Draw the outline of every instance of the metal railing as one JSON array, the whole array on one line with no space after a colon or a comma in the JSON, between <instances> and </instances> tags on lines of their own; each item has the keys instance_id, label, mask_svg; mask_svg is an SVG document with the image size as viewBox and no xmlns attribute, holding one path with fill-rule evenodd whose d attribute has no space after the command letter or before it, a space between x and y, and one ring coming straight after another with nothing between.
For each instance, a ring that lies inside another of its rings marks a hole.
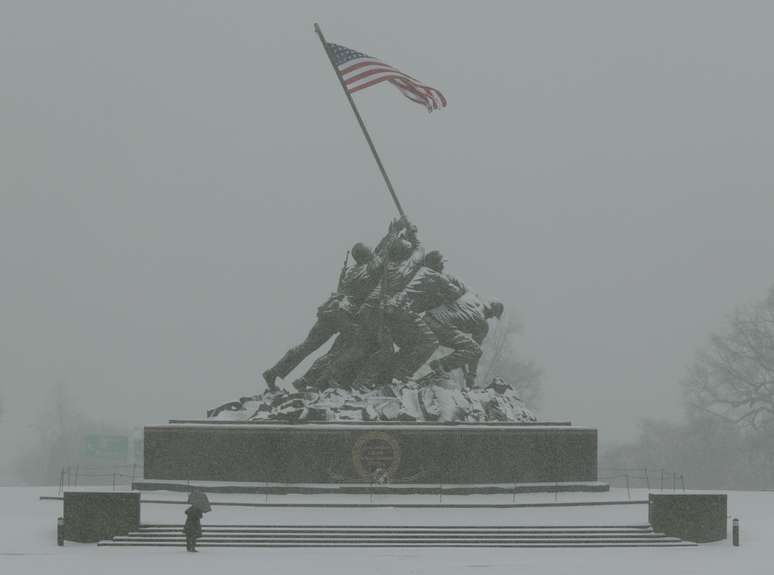
<instances>
[{"instance_id":1,"label":"metal railing","mask_svg":"<svg viewBox=\"0 0 774 575\"><path fill-rule=\"evenodd\" d=\"M686 491L685 479L683 474L661 468L654 469L645 467L641 468L615 468L599 467L598 480L610 483L610 487L625 487L631 500L631 488L645 488L649 493L655 491Z\"/></svg>"},{"instance_id":2,"label":"metal railing","mask_svg":"<svg viewBox=\"0 0 774 575\"><path fill-rule=\"evenodd\" d=\"M111 485L114 491L118 487L132 484L138 477L142 478L143 466L138 464L118 464L107 466L92 467L77 465L62 467L60 471L58 485L58 491L61 495L65 487L78 487L79 483L95 485ZM90 480L97 480L91 484Z\"/></svg>"}]
</instances>

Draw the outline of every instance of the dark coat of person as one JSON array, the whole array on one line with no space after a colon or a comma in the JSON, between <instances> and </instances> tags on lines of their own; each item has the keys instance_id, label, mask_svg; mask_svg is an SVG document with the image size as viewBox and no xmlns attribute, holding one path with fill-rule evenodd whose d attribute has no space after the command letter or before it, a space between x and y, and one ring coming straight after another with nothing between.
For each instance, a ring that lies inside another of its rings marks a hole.
<instances>
[{"instance_id":1,"label":"dark coat of person","mask_svg":"<svg viewBox=\"0 0 774 575\"><path fill-rule=\"evenodd\" d=\"M184 526L183 531L187 538L199 538L202 534L201 519L203 515L202 510L198 507L191 505L185 512L187 517Z\"/></svg>"}]
</instances>

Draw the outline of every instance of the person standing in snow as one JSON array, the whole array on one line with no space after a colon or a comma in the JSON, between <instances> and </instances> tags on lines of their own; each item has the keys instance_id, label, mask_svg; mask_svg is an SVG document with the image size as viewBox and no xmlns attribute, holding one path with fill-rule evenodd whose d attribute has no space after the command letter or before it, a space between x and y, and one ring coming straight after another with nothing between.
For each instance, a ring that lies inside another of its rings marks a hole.
<instances>
[{"instance_id":1,"label":"person standing in snow","mask_svg":"<svg viewBox=\"0 0 774 575\"><path fill-rule=\"evenodd\" d=\"M196 552L196 541L202 534L201 520L203 513L199 506L191 505L185 512L187 516L183 530L186 537L186 547L188 552Z\"/></svg>"}]
</instances>

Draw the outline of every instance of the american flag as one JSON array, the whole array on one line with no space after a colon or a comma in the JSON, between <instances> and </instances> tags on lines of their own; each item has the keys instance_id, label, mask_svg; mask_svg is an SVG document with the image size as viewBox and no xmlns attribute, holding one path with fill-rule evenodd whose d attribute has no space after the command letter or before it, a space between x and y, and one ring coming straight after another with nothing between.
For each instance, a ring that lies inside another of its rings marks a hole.
<instances>
[{"instance_id":1,"label":"american flag","mask_svg":"<svg viewBox=\"0 0 774 575\"><path fill-rule=\"evenodd\" d=\"M447 106L447 101L441 92L420 82L391 66L377 59L343 46L332 43L327 43L335 66L343 80L346 88L351 94L382 82L387 81L393 85L406 97L412 101L425 106L430 111Z\"/></svg>"}]
</instances>

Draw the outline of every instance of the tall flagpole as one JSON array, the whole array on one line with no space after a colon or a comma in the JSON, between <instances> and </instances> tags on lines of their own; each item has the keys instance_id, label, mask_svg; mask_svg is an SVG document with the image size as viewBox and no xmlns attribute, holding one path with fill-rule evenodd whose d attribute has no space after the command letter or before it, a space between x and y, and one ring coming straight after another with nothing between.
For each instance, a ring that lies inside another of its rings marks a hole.
<instances>
[{"instance_id":1,"label":"tall flagpole","mask_svg":"<svg viewBox=\"0 0 774 575\"><path fill-rule=\"evenodd\" d=\"M349 91L346 86L344 81L336 66L330 49L324 37L319 24L315 23L314 29L320 40L337 77L351 106L354 114L367 141L392 198L400 215L405 218L405 214L400 202L395 192L390 179L384 167L373 142L362 118Z\"/></svg>"}]
</instances>

